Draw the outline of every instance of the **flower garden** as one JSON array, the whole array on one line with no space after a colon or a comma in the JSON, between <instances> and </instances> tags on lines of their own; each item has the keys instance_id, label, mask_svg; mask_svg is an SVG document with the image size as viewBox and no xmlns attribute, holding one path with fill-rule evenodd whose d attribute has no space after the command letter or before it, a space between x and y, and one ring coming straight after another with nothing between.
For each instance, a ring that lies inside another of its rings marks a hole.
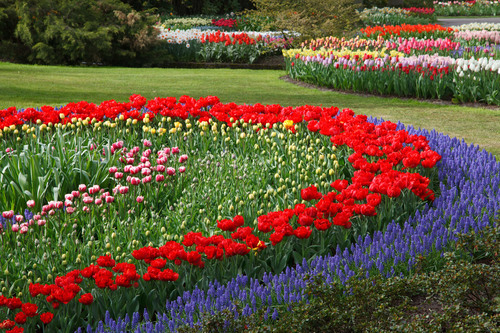
<instances>
[{"instance_id":1,"label":"flower garden","mask_svg":"<svg viewBox=\"0 0 500 333\"><path fill-rule=\"evenodd\" d=\"M496 157L478 147L436 132L370 117L333 106L222 103L216 95L197 98L187 96L146 98L134 93L127 102L110 100L99 103L76 101L59 107L7 108L0 110L0 247L0 332L173 332L185 329L197 330L207 317L225 312L236 319L262 313L262 322L275 322L295 304L309 303L314 297L307 289L320 274L326 284L345 284L358 276L391 278L413 276L423 255L439 257L457 241L458 235L495 226L500 214L500 165ZM253 63L262 56L282 53L290 78L342 90L387 95L500 105L500 25L476 24L447 28L433 23L437 12L418 8L365 10L364 15L378 25L362 28L354 38L326 37L303 42L299 47L292 47L295 33L254 31L257 25L241 18L170 18L155 27L164 49L177 61ZM398 24L409 18L416 24Z\"/></svg>"},{"instance_id":2,"label":"flower garden","mask_svg":"<svg viewBox=\"0 0 500 333\"><path fill-rule=\"evenodd\" d=\"M499 38L499 24L479 25L470 25L448 28L436 24L422 25L403 25L366 27L360 30L361 35L353 39L323 38L303 43L300 49L283 50L286 61L286 70L291 78L323 86L349 91L417 98L450 100L458 103L477 102L499 105L500 101L497 88L500 83Z\"/></svg>"}]
</instances>

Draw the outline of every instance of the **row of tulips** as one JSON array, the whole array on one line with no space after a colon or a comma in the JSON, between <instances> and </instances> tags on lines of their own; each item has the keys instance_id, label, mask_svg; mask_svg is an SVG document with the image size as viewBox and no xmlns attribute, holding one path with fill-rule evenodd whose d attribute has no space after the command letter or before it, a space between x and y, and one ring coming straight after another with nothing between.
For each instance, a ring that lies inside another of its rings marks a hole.
<instances>
[{"instance_id":1,"label":"row of tulips","mask_svg":"<svg viewBox=\"0 0 500 333\"><path fill-rule=\"evenodd\" d=\"M327 57L318 56L312 57L301 57L297 54L296 58L287 58L287 72L292 78L323 86L331 87L337 89L388 95L423 98L451 99L461 102L481 102L500 105L500 101L496 88L500 82L500 61L489 58L485 58L465 60L461 59L456 60L449 57L430 56L392 57L388 56L372 59L370 55L352 58L348 56L342 57L331 55Z\"/></svg>"},{"instance_id":2,"label":"row of tulips","mask_svg":"<svg viewBox=\"0 0 500 333\"><path fill-rule=\"evenodd\" d=\"M147 280L159 281L176 280L175 289L183 285L187 267L177 273L166 267L168 258L175 265L184 262L189 266L205 267L203 259L222 259L223 265L234 266L236 262L222 258L236 254L245 255L252 251L263 252L257 256L249 256L238 269L256 268L252 261L265 262L290 257L292 241L283 239L293 236L302 242L309 241L309 245L301 244L302 252L323 237L350 240L341 230L354 230L352 236L363 236L367 231L381 228L391 217L385 217L389 202L383 197L404 197L405 205L418 201L402 193L410 190L419 198L433 200L434 194L429 188L429 180L414 171L422 167L432 168L441 157L430 149L425 138L396 130L396 125L388 122L375 126L367 122L367 118L346 110L340 113L334 108L303 107L287 108L276 106L221 104L213 97L197 100L191 98L146 100L139 96L132 96L129 103L106 102L99 106L79 102L58 110L46 108L48 115L33 109L17 113L12 109L2 114L11 121L17 116L19 128L36 124L50 128L45 122L55 121L59 130L78 131L82 136L88 128L97 133L104 116L122 123L115 126L108 124L109 133L124 133L129 120L143 126L144 133L152 135L147 126L163 125L160 116L187 120L182 125L175 123L170 130L171 140L178 134L177 129L191 127L188 117L197 119L201 137L211 123L213 134L218 133L215 119L231 126L242 145L246 135L273 133L269 129L280 124L286 132L275 137L281 140L305 135L312 138L319 132L341 149L344 144L354 151L342 163L352 163L353 175L349 176L347 165L342 169L344 180L340 179L331 183L334 191L320 190L314 186L303 187L299 194L304 203L295 203L292 210L282 208L271 213L260 212L254 228L242 225L248 217L218 218L217 229L233 234L214 236L214 225L207 236L199 232L189 232L174 241L164 241L165 246L155 247L151 241L145 246L131 240L125 243L113 241L129 233L126 221L123 229L118 225L121 207L127 209L126 198L131 196L134 202L138 192L132 189L149 186L151 180L145 181L166 162L180 150L162 148L161 143L142 139L144 150L140 155L140 148L125 149L124 143L116 140L104 154L118 156L118 166L110 166L109 172L118 184L108 193L96 185L81 188L66 194L64 202L45 205L40 214L46 221L39 231L54 242L64 237L66 224L74 223L75 238L69 242L110 242L131 250L128 254L110 256L108 244L99 251L86 252L79 246L78 256L73 259L73 254L64 254L64 261L86 264L72 267L67 274L59 272L54 284L44 284L46 277L31 284L30 293L35 297L40 293L46 296L45 305L38 304L38 308L56 307L58 321L50 325L62 324L65 315L72 313L70 301L79 295L80 303L95 307L89 311L96 318L106 293L97 290L136 287L140 294L152 295ZM22 330L12 322L34 328L36 323L24 320L23 301L19 308L17 299L23 294L18 290L16 294L2 299L10 319L1 325L13 332ZM19 133L14 123L3 133L5 143L14 148L5 154L18 154L19 141L33 140L27 128ZM6 230L2 237L4 245L23 241L25 247L32 248L28 241L39 232L34 229L22 235ZM113 225L102 234L116 230L109 238L98 232L106 223L95 221L81 229L94 215ZM351 225L351 216L376 215L378 223L357 221ZM163 195L142 189L145 198L136 201L140 205ZM279 243L288 248L272 257L265 246L278 247ZM133 263L133 259L145 261L148 267L142 275ZM29 314L47 321L46 310L28 310ZM326 249L317 248L315 252L322 253L335 243L343 247L348 244L330 240ZM2 293L11 289L9 279L2 282ZM188 162L194 158L179 154L179 163ZM318 230L325 230L325 236L315 235L312 226ZM305 121L311 133L307 135L300 124ZM87 239L87 227L98 239ZM296 149L289 146L287 154L294 156ZM212 264L204 270L217 270L218 264ZM246 133L236 131L247 127L249 123L253 124ZM83 207L92 205L92 214L88 214ZM152 156L156 157L156 168L149 162ZM140 174L143 178L136 184L133 178ZM127 187L119 183L130 176ZM154 154L150 146L157 147L159 153ZM9 255L7 265L14 270ZM58 272L56 266L52 266L51 274ZM276 267L275 272L281 271L284 266ZM59 116L55 118L49 114L57 112ZM29 276L45 276L42 272ZM122 307L114 302L112 308ZM9 211L5 218L12 218ZM97 266L90 262L97 259ZM97 117L89 120L89 114ZM125 260L117 264L115 260ZM187 249L196 245L194 250Z\"/></svg>"},{"instance_id":3,"label":"row of tulips","mask_svg":"<svg viewBox=\"0 0 500 333\"><path fill-rule=\"evenodd\" d=\"M499 47L496 45L499 31L457 31L454 38L418 39L414 37L408 38L394 38L390 40L385 40L380 36L376 39L365 39L357 37L351 39L332 37L333 36L303 42L300 49L290 49L282 51L285 56L292 57L296 54L314 56L319 54L324 55L333 53L333 51L342 51L345 53L349 50L371 54L367 51L391 52L391 55L415 55L431 53L441 55L448 55L455 58L460 58L484 55L495 58L499 57L498 53ZM476 46L476 44L483 41L484 46Z\"/></svg>"},{"instance_id":4,"label":"row of tulips","mask_svg":"<svg viewBox=\"0 0 500 333\"><path fill-rule=\"evenodd\" d=\"M428 24L424 25L420 24L415 25L403 23L399 25L369 26L360 30L361 36L369 38L376 38L381 35L385 39L389 39L396 36L408 38L412 37L421 38L427 38L431 37L438 38L444 38L453 36L454 29L450 27L444 27L438 24Z\"/></svg>"},{"instance_id":5,"label":"row of tulips","mask_svg":"<svg viewBox=\"0 0 500 333\"><path fill-rule=\"evenodd\" d=\"M291 39L287 40L272 32L222 32L219 30L202 30L198 29L178 30L165 29L158 26L160 40L165 41L162 45L172 54L177 61L200 61L209 62L213 61L253 63L258 57L267 54L273 54L290 45Z\"/></svg>"},{"instance_id":6,"label":"row of tulips","mask_svg":"<svg viewBox=\"0 0 500 333\"><path fill-rule=\"evenodd\" d=\"M436 20L433 9L423 8L417 8L413 7L409 8L394 8L388 7L380 8L375 7L365 9L359 13L362 20L365 25L396 25L404 23L409 24L427 24L435 22Z\"/></svg>"},{"instance_id":7,"label":"row of tulips","mask_svg":"<svg viewBox=\"0 0 500 333\"><path fill-rule=\"evenodd\" d=\"M500 1L496 0L482 0L478 1L474 0L472 1L434 1L434 6L436 15L441 16L495 16L500 14Z\"/></svg>"}]
</instances>

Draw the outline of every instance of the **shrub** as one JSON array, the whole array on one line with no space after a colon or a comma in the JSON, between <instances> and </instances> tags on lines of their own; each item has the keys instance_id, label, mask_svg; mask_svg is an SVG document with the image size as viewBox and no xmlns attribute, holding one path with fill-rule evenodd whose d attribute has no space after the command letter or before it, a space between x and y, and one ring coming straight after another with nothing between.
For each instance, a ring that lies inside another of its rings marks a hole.
<instances>
[{"instance_id":1,"label":"shrub","mask_svg":"<svg viewBox=\"0 0 500 333\"><path fill-rule=\"evenodd\" d=\"M425 8L434 8L434 1L432 0L404 0L403 2L403 6L406 8L414 7Z\"/></svg>"},{"instance_id":2,"label":"shrub","mask_svg":"<svg viewBox=\"0 0 500 333\"><path fill-rule=\"evenodd\" d=\"M388 0L363 0L362 3L365 8L369 8L376 7L380 8L388 6Z\"/></svg>"},{"instance_id":3,"label":"shrub","mask_svg":"<svg viewBox=\"0 0 500 333\"><path fill-rule=\"evenodd\" d=\"M45 64L79 64L84 62L128 65L142 51L147 50L156 40L156 34L152 27L155 17L146 12L136 12L128 5L116 0L102 0L98 1L82 0L29 0L18 2L16 8L19 21L15 30L15 34L23 44L31 48L31 53L28 58L30 62ZM74 11L75 6L79 7L78 11Z\"/></svg>"},{"instance_id":4,"label":"shrub","mask_svg":"<svg viewBox=\"0 0 500 333\"><path fill-rule=\"evenodd\" d=\"M300 37L295 39L295 43L308 39L332 35L337 36L350 34L360 21L356 8L358 7L353 0L288 0L284 1L276 0L253 0L259 15L266 17L274 17L276 21L272 24L278 29L284 31L294 31L300 33Z\"/></svg>"}]
</instances>

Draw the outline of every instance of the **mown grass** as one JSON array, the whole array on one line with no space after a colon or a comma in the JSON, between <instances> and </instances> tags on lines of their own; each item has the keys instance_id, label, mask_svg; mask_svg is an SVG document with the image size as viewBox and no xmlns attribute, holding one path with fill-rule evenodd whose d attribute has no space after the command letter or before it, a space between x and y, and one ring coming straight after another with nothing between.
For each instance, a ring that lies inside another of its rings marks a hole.
<instances>
[{"instance_id":1,"label":"mown grass","mask_svg":"<svg viewBox=\"0 0 500 333\"><path fill-rule=\"evenodd\" d=\"M141 94L147 98L188 95L196 98L209 95L217 95L222 102L276 104L295 106L307 104L311 105L336 106L340 108L350 108L359 114L364 114L427 129L435 129L450 136L462 138L468 143L475 144L500 157L500 110L482 107L469 107L409 99L389 98L348 94L299 86L279 79L286 72L277 70L192 69L77 67L23 65L0 62L0 110L14 105L19 108L34 107L45 105L57 106L82 100L97 103L107 100L127 101L130 94Z\"/></svg>"}]
</instances>

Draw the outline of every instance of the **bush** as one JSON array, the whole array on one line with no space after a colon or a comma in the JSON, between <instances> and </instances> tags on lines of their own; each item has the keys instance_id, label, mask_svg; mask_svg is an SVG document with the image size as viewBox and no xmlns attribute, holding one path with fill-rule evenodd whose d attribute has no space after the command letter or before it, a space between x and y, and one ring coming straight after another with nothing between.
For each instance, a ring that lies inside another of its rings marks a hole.
<instances>
[{"instance_id":1,"label":"bush","mask_svg":"<svg viewBox=\"0 0 500 333\"><path fill-rule=\"evenodd\" d=\"M363 0L362 3L365 8L369 8L376 7L380 8L387 7L388 5L388 0Z\"/></svg>"},{"instance_id":2,"label":"bush","mask_svg":"<svg viewBox=\"0 0 500 333\"><path fill-rule=\"evenodd\" d=\"M326 36L343 36L351 34L360 21L359 15L356 10L358 6L351 0L288 0L284 1L276 0L253 0L256 7L258 15L266 17L275 17L273 24L277 29L284 31L292 31L300 33L300 37L294 39L294 42L300 42L307 39L311 39Z\"/></svg>"},{"instance_id":3,"label":"bush","mask_svg":"<svg viewBox=\"0 0 500 333\"><path fill-rule=\"evenodd\" d=\"M100 63L126 65L132 64L139 53L148 49L156 40L156 32L151 28L156 18L147 12L136 12L128 5L116 0L102 0L98 1L82 0L29 0L16 2L16 9L19 20L15 30L15 36L19 38L21 43L31 48L31 53L28 58L29 62L45 64L63 64Z\"/></svg>"},{"instance_id":4,"label":"bush","mask_svg":"<svg viewBox=\"0 0 500 333\"><path fill-rule=\"evenodd\" d=\"M412 7L425 8L434 8L434 1L432 0L404 0L403 3L403 7L408 8Z\"/></svg>"}]
</instances>

